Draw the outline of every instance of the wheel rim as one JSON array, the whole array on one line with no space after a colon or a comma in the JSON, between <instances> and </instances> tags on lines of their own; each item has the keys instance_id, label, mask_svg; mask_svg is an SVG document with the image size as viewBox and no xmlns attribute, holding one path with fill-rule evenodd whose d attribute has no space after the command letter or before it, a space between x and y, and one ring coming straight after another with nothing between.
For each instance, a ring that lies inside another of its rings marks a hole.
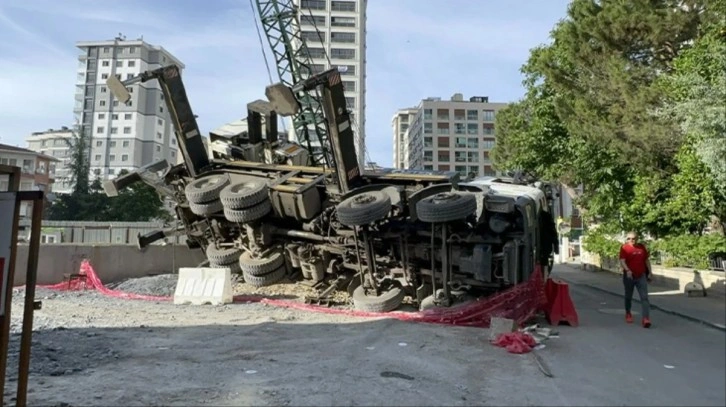
<instances>
[{"instance_id":1,"label":"wheel rim","mask_svg":"<svg viewBox=\"0 0 726 407\"><path fill-rule=\"evenodd\" d=\"M450 192L443 192L445 193L440 193L435 195L431 198L431 202L434 204L441 204L450 202L454 202L459 200L462 199L462 196L458 194L448 193Z\"/></svg>"},{"instance_id":2,"label":"wheel rim","mask_svg":"<svg viewBox=\"0 0 726 407\"><path fill-rule=\"evenodd\" d=\"M377 199L376 197L370 194L361 194L359 195L354 197L352 201L350 206L353 207L361 207L366 206L376 201Z\"/></svg>"},{"instance_id":3,"label":"wheel rim","mask_svg":"<svg viewBox=\"0 0 726 407\"><path fill-rule=\"evenodd\" d=\"M207 177L200 180L201 182L196 183L195 185L197 189L200 189L206 187L204 186L209 186L218 184L220 182L220 178L218 177Z\"/></svg>"},{"instance_id":4,"label":"wheel rim","mask_svg":"<svg viewBox=\"0 0 726 407\"><path fill-rule=\"evenodd\" d=\"M238 194L253 190L255 186L255 184L247 182L244 183L236 185L231 188L231 192Z\"/></svg>"}]
</instances>

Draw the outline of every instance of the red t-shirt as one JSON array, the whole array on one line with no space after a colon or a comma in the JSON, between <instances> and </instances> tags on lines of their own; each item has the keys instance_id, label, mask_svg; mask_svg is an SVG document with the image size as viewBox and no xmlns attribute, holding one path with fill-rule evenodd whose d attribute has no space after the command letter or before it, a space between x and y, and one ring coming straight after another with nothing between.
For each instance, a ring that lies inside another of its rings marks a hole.
<instances>
[{"instance_id":1,"label":"red t-shirt","mask_svg":"<svg viewBox=\"0 0 726 407\"><path fill-rule=\"evenodd\" d=\"M649 257L648 251L644 245L637 242L635 245L624 244L620 250L619 258L624 259L628 267L633 272L633 278L637 278L646 273L647 269L646 261Z\"/></svg>"}]
</instances>

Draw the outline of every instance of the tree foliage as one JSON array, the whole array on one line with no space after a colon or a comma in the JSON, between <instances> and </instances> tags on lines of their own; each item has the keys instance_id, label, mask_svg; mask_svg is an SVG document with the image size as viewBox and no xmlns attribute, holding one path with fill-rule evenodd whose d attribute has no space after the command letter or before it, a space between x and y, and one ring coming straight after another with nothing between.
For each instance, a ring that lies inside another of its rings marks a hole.
<instances>
[{"instance_id":1,"label":"tree foliage","mask_svg":"<svg viewBox=\"0 0 726 407\"><path fill-rule=\"evenodd\" d=\"M524 98L502 110L496 120L498 141L493 153L494 166L504 170L519 169L571 185L583 185L584 192L577 201L590 217L608 225L604 230L641 230L657 237L702 232L713 216L726 220L726 53L725 0L632 0L627 2L611 0L573 0L566 16L551 32L552 43L534 49L522 69L526 91Z\"/></svg>"}]
</instances>

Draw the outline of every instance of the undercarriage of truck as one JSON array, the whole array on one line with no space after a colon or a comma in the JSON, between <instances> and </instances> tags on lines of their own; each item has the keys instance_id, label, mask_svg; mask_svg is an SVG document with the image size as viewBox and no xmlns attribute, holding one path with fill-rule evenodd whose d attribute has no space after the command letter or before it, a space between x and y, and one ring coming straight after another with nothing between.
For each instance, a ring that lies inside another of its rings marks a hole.
<instances>
[{"instance_id":1,"label":"undercarriage of truck","mask_svg":"<svg viewBox=\"0 0 726 407\"><path fill-rule=\"evenodd\" d=\"M207 154L177 70L173 65L122 83L112 78L108 84L118 99L125 101L131 96L124 89L134 82L158 79L171 113L184 163L176 165L159 162L104 184L109 196L133 182L142 181L154 186L160 194L176 203L176 216L184 226L139 236L140 248L171 234L184 233L189 247L204 250L209 267L228 268L255 288L290 281L317 288L318 296L310 301L327 302L336 291L347 291L357 310L389 312L398 308L407 298L420 309L451 305L459 300L481 296L525 281L538 263L546 266L557 240L551 213L553 193L549 185L526 180L485 177L462 182L456 173L400 170L361 171L358 163L338 71L331 70L315 76L293 89L276 84L267 88L269 102L257 101L248 105L247 130L239 137L212 136L213 154ZM301 165L300 145L279 138L276 127L277 115L290 115L298 112L294 95L302 89L321 88L334 167Z\"/></svg>"}]
</instances>

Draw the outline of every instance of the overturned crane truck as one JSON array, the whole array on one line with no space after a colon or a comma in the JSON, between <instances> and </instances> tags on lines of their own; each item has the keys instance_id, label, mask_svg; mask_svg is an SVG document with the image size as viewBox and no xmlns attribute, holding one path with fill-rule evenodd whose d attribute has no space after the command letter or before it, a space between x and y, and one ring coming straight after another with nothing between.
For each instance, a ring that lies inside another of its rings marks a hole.
<instances>
[{"instance_id":1,"label":"overturned crane truck","mask_svg":"<svg viewBox=\"0 0 726 407\"><path fill-rule=\"evenodd\" d=\"M184 233L189 247L204 250L210 267L228 268L241 275L248 284L258 287L279 283L285 278L315 287L322 302L337 290L347 290L358 310L385 312L397 309L407 295L420 309L449 306L458 300L481 296L525 281L538 263L547 269L558 241L551 212L554 193L548 184L519 179L486 177L460 182L456 173L397 170L361 171L356 158L354 140L339 72L335 68L309 78L292 89L281 84L266 87L267 100L248 104L247 137L219 138L213 157L207 153L177 67L172 65L150 71L123 82L112 76L107 85L121 102L130 101L129 84L158 79L174 125L184 162L173 166L163 160L103 184L109 197L134 182L143 181L176 203L176 215L183 225L137 237L140 248L172 234ZM312 88L321 91L334 168L295 165L300 146L278 138L277 115L288 116L299 112L297 95Z\"/></svg>"}]
</instances>

